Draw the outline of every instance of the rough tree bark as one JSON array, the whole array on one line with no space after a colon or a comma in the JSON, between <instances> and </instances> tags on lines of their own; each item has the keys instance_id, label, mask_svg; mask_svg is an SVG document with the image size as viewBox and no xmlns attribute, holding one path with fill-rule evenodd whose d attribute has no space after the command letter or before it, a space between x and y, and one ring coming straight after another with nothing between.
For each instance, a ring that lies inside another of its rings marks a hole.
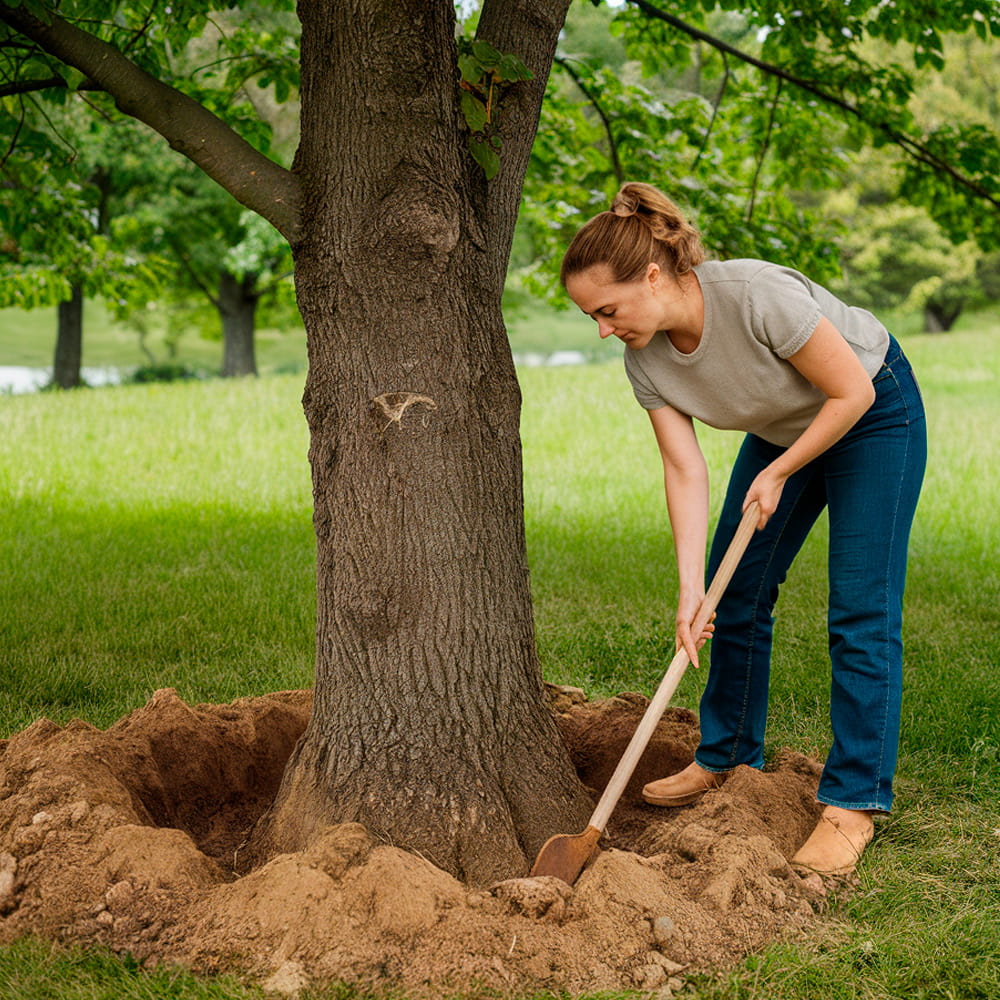
<instances>
[{"instance_id":1,"label":"rough tree bark","mask_svg":"<svg viewBox=\"0 0 1000 1000\"><path fill-rule=\"evenodd\" d=\"M309 339L310 369L303 403L310 426L318 560L318 638L315 714L288 767L276 804L258 832L257 853L299 848L325 823L354 819L476 884L521 874L549 834L584 827L588 807L546 706L536 657L523 529L518 385L499 307L522 178L566 1L486 4L478 32L503 51L517 51L537 76L507 101L501 173L488 185L468 153L457 99L454 21L450 0L299 4L302 21L302 141L295 166L304 183L303 238L296 244L296 287Z\"/></svg>"},{"instance_id":2,"label":"rough tree bark","mask_svg":"<svg viewBox=\"0 0 1000 1000\"><path fill-rule=\"evenodd\" d=\"M552 56L569 0L485 0L477 35L524 60L535 77L501 97L504 128L501 172L488 183L468 152L459 95L453 0L301 0L302 138L293 171L287 173L253 152L201 107L171 92L102 43L88 47L85 34L55 16L42 21L26 9L0 6L0 18L106 87L121 108L147 122L290 239L295 254L297 295L308 336L310 366L303 403L310 430L317 544L317 650L314 712L272 809L255 831L249 857L301 848L327 824L352 819L477 885L522 873L549 834L583 829L591 807L548 710L535 648L523 525L519 428L520 394L499 308L521 188Z\"/></svg>"},{"instance_id":3,"label":"rough tree bark","mask_svg":"<svg viewBox=\"0 0 1000 1000\"><path fill-rule=\"evenodd\" d=\"M223 270L219 279L217 303L223 331L223 361L221 373L223 377L236 377L257 374L255 355L255 317L259 296L255 291L257 275L249 275L241 279Z\"/></svg>"}]
</instances>

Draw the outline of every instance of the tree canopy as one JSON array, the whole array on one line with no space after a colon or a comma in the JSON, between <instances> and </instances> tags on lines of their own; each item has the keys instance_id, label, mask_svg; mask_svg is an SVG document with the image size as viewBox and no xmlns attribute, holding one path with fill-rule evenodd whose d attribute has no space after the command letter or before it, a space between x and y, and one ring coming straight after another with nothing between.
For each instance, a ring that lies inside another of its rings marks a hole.
<instances>
[{"instance_id":1,"label":"tree canopy","mask_svg":"<svg viewBox=\"0 0 1000 1000\"><path fill-rule=\"evenodd\" d=\"M722 256L763 256L807 270L821 280L835 279L841 267L841 216L830 211L821 193L850 183L850 162L863 147L879 148L897 165L890 196L924 210L954 243L975 240L984 251L1000 246L997 122L963 115L928 116L920 106L919 93L936 76L965 74L970 54L949 42L956 37L991 39L998 29L996 6L982 2L948 8L946 14L907 4L666 4L634 0L613 6L601 5L585 18L571 14L544 105L542 125L526 184L525 210L516 263L535 291L552 288L554 260L582 219L603 207L625 177L653 181L676 195L695 216L714 250ZM619 41L617 51L602 49L598 33Z\"/></svg>"}]
</instances>

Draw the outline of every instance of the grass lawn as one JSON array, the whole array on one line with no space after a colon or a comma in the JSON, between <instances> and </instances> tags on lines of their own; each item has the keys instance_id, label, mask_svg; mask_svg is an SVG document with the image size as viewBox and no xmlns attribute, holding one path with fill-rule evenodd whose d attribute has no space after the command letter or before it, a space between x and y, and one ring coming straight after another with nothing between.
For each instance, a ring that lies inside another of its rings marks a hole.
<instances>
[{"instance_id":1,"label":"grass lawn","mask_svg":"<svg viewBox=\"0 0 1000 1000\"><path fill-rule=\"evenodd\" d=\"M105 727L165 685L187 700L221 702L245 695L310 685L312 664L314 561L306 427L301 411L302 374L0 398L0 497L5 515L0 540L0 737L45 716L63 724L75 715ZM988 315L945 337L905 336L903 343L921 378L930 418L931 460L913 537L907 607L906 687L897 805L865 857L859 893L835 906L809 939L777 944L720 977L698 976L684 995L705 1000L831 998L993 1000L1000 995L1000 606L1000 520L994 500L1000 486L1000 322ZM615 349L606 344L608 361L584 367L523 369L526 518L540 652L547 679L585 687L593 697L630 689L651 693L670 656L675 583L657 454L646 418L633 401ZM777 627L769 744L823 756L828 737L824 530L818 526L786 583ZM34 941L0 950L0 999L241 1000L262 995L231 980L200 980L100 954L56 951ZM702 432L717 503L738 436ZM695 708L705 674L691 670L674 702ZM582 346L595 332L588 324L561 338L555 349ZM523 342L546 343L538 325ZM310 996L349 997L342 989Z\"/></svg>"}]
</instances>

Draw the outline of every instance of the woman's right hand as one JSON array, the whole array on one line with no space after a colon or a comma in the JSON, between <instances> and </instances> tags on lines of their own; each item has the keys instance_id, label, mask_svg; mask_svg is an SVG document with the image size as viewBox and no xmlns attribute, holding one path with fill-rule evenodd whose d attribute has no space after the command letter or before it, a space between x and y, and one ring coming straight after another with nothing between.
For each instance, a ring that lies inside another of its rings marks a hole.
<instances>
[{"instance_id":1,"label":"woman's right hand","mask_svg":"<svg viewBox=\"0 0 1000 1000\"><path fill-rule=\"evenodd\" d=\"M715 628L714 623L715 616L714 612L698 636L694 636L694 621L705 595L693 593L680 598L677 610L675 640L677 649L684 648L692 665L699 667L698 650L711 638Z\"/></svg>"}]
</instances>

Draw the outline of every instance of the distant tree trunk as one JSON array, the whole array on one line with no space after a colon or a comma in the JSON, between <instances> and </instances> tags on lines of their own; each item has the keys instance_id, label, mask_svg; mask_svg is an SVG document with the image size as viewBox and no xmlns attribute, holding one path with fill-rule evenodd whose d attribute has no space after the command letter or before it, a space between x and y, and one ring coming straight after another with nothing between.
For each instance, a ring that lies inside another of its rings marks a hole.
<instances>
[{"instance_id":1,"label":"distant tree trunk","mask_svg":"<svg viewBox=\"0 0 1000 1000\"><path fill-rule=\"evenodd\" d=\"M302 5L302 139L294 168L304 184L303 236L295 248L297 296L307 330L310 365L303 402L310 428L318 563L317 653L314 715L288 766L277 801L254 835L251 857L299 848L328 823L355 820L474 884L522 874L548 835L583 829L592 806L578 781L547 705L535 648L524 533L519 430L520 395L500 305L520 189L551 59L568 0L507 0L484 5L478 35L524 59L536 76L506 100L501 171L489 185L467 151L458 98L452 0L316 0Z\"/></svg>"},{"instance_id":2,"label":"distant tree trunk","mask_svg":"<svg viewBox=\"0 0 1000 1000\"><path fill-rule=\"evenodd\" d=\"M57 309L57 333L54 357L52 385L65 389L79 387L82 383L81 372L84 298L82 284L77 283L72 286L70 298L59 303Z\"/></svg>"},{"instance_id":3,"label":"distant tree trunk","mask_svg":"<svg viewBox=\"0 0 1000 1000\"><path fill-rule=\"evenodd\" d=\"M241 279L223 270L219 280L218 305L223 331L223 363L221 373L223 377L231 377L257 374L255 355L255 317L259 295L255 292L257 275L249 275Z\"/></svg>"},{"instance_id":4,"label":"distant tree trunk","mask_svg":"<svg viewBox=\"0 0 1000 1000\"><path fill-rule=\"evenodd\" d=\"M951 330L961 313L965 302L950 302L940 303L929 301L924 308L924 332L931 333L947 332Z\"/></svg>"}]
</instances>

